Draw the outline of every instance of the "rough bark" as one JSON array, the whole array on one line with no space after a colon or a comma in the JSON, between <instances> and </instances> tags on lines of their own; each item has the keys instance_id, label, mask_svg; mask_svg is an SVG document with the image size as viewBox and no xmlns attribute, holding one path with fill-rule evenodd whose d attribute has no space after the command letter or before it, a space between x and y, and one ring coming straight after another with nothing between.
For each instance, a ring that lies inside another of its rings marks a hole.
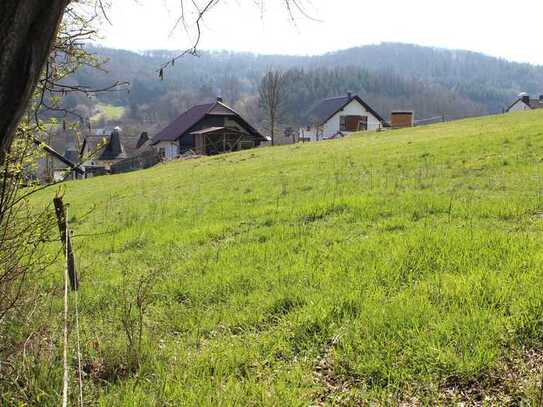
<instances>
[{"instance_id":1,"label":"rough bark","mask_svg":"<svg viewBox=\"0 0 543 407\"><path fill-rule=\"evenodd\" d=\"M70 0L0 0L0 164L2 164L13 140L17 126L28 105L52 46L65 9Z\"/></svg>"}]
</instances>

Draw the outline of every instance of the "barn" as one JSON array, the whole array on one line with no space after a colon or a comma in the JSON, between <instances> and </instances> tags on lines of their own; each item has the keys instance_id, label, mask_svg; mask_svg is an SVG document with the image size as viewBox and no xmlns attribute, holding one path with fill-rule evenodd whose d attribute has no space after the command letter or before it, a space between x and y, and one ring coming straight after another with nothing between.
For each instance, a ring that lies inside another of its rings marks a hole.
<instances>
[{"instance_id":1,"label":"barn","mask_svg":"<svg viewBox=\"0 0 543 407\"><path fill-rule=\"evenodd\" d=\"M171 160L188 151L203 155L211 155L253 148L268 140L263 136L234 110L223 103L220 97L215 102L206 104L197 105L184 112L175 120L160 132L152 139L151 144L159 153L163 159Z\"/></svg>"}]
</instances>

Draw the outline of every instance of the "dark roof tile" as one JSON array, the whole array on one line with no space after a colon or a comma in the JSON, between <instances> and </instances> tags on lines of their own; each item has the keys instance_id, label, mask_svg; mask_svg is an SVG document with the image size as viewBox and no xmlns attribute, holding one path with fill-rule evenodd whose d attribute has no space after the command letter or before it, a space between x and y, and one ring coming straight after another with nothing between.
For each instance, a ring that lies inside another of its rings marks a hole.
<instances>
[{"instance_id":1,"label":"dark roof tile","mask_svg":"<svg viewBox=\"0 0 543 407\"><path fill-rule=\"evenodd\" d=\"M102 160L106 161L122 159L127 158L127 154L126 153L123 145L121 139L119 131L115 129L111 134L109 141L100 155L98 160Z\"/></svg>"},{"instance_id":2,"label":"dark roof tile","mask_svg":"<svg viewBox=\"0 0 543 407\"><path fill-rule=\"evenodd\" d=\"M162 141L175 141L192 128L207 115L225 115L237 117L250 133L263 140L266 140L257 130L246 121L235 111L221 102L215 102L207 104L197 105L191 108L182 114L152 139L151 144L154 145Z\"/></svg>"},{"instance_id":3,"label":"dark roof tile","mask_svg":"<svg viewBox=\"0 0 543 407\"><path fill-rule=\"evenodd\" d=\"M337 112L343 108L349 101L350 103L350 98L346 96L340 97L327 98L320 101L315 104L310 110L308 115L310 120L322 124L324 123Z\"/></svg>"},{"instance_id":4,"label":"dark roof tile","mask_svg":"<svg viewBox=\"0 0 543 407\"><path fill-rule=\"evenodd\" d=\"M175 141L203 118L211 109L215 107L216 102L207 104L196 105L183 113L169 125L155 136L152 141L152 145L162 141Z\"/></svg>"},{"instance_id":5,"label":"dark roof tile","mask_svg":"<svg viewBox=\"0 0 543 407\"><path fill-rule=\"evenodd\" d=\"M357 100L364 108L384 124L385 122L383 118L357 95L347 96L327 98L320 101L311 108L308 114L308 118L312 124L317 123L320 125L325 123L333 116L353 100Z\"/></svg>"},{"instance_id":6,"label":"dark roof tile","mask_svg":"<svg viewBox=\"0 0 543 407\"><path fill-rule=\"evenodd\" d=\"M147 132L142 132L136 144L135 148L136 150L142 147L144 145L149 143L147 142L151 139L150 138Z\"/></svg>"},{"instance_id":7,"label":"dark roof tile","mask_svg":"<svg viewBox=\"0 0 543 407\"><path fill-rule=\"evenodd\" d=\"M531 99L529 105L531 109L538 109L543 108L543 101L542 101L538 99Z\"/></svg>"}]
</instances>

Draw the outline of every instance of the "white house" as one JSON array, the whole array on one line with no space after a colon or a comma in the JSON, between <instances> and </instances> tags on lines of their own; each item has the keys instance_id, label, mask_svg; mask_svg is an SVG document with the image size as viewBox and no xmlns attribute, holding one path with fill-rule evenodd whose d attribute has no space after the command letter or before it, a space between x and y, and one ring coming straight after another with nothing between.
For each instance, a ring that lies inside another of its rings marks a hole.
<instances>
[{"instance_id":1,"label":"white house","mask_svg":"<svg viewBox=\"0 0 543 407\"><path fill-rule=\"evenodd\" d=\"M353 132L364 131L376 131L388 126L384 119L372 108L357 95L353 95L349 92L346 96L330 98L325 99L317 103L310 111L308 115L308 126L300 130L300 138L307 141L315 141L345 136Z\"/></svg>"},{"instance_id":2,"label":"white house","mask_svg":"<svg viewBox=\"0 0 543 407\"><path fill-rule=\"evenodd\" d=\"M515 112L543 108L543 95L539 96L539 99L531 99L529 95L525 94L521 94L517 100L511 105L507 108L506 112Z\"/></svg>"}]
</instances>

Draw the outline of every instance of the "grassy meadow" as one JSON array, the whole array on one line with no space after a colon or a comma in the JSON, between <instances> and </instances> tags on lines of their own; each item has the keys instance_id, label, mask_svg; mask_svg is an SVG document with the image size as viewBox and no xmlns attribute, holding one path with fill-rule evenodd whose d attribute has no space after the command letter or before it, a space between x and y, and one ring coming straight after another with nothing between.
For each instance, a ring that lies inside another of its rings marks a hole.
<instances>
[{"instance_id":1,"label":"grassy meadow","mask_svg":"<svg viewBox=\"0 0 543 407\"><path fill-rule=\"evenodd\" d=\"M116 121L120 120L125 113L127 108L121 106L117 106L101 103L97 103L96 108L97 112L90 118L91 122L97 122L101 120L107 120Z\"/></svg>"},{"instance_id":2,"label":"grassy meadow","mask_svg":"<svg viewBox=\"0 0 543 407\"><path fill-rule=\"evenodd\" d=\"M194 160L174 162L143 171L64 184L81 282L79 299L85 404L106 406L249 405L289 406L383 404L419 405L460 402L487 404L534 403L539 399L543 355L543 111L472 119L406 130L356 135L342 140L260 149ZM60 258L42 287L58 287L58 298L46 309L38 310L31 326L51 341L50 351L35 355L21 379L26 404L58 405L62 383L61 313L62 309L62 263ZM138 292L144 292L141 343L129 358L126 331L138 326ZM3 383L0 393L7 404L19 397L15 384ZM52 200L54 188L40 193L39 204ZM72 400L77 401L76 374L72 369Z\"/></svg>"}]
</instances>

